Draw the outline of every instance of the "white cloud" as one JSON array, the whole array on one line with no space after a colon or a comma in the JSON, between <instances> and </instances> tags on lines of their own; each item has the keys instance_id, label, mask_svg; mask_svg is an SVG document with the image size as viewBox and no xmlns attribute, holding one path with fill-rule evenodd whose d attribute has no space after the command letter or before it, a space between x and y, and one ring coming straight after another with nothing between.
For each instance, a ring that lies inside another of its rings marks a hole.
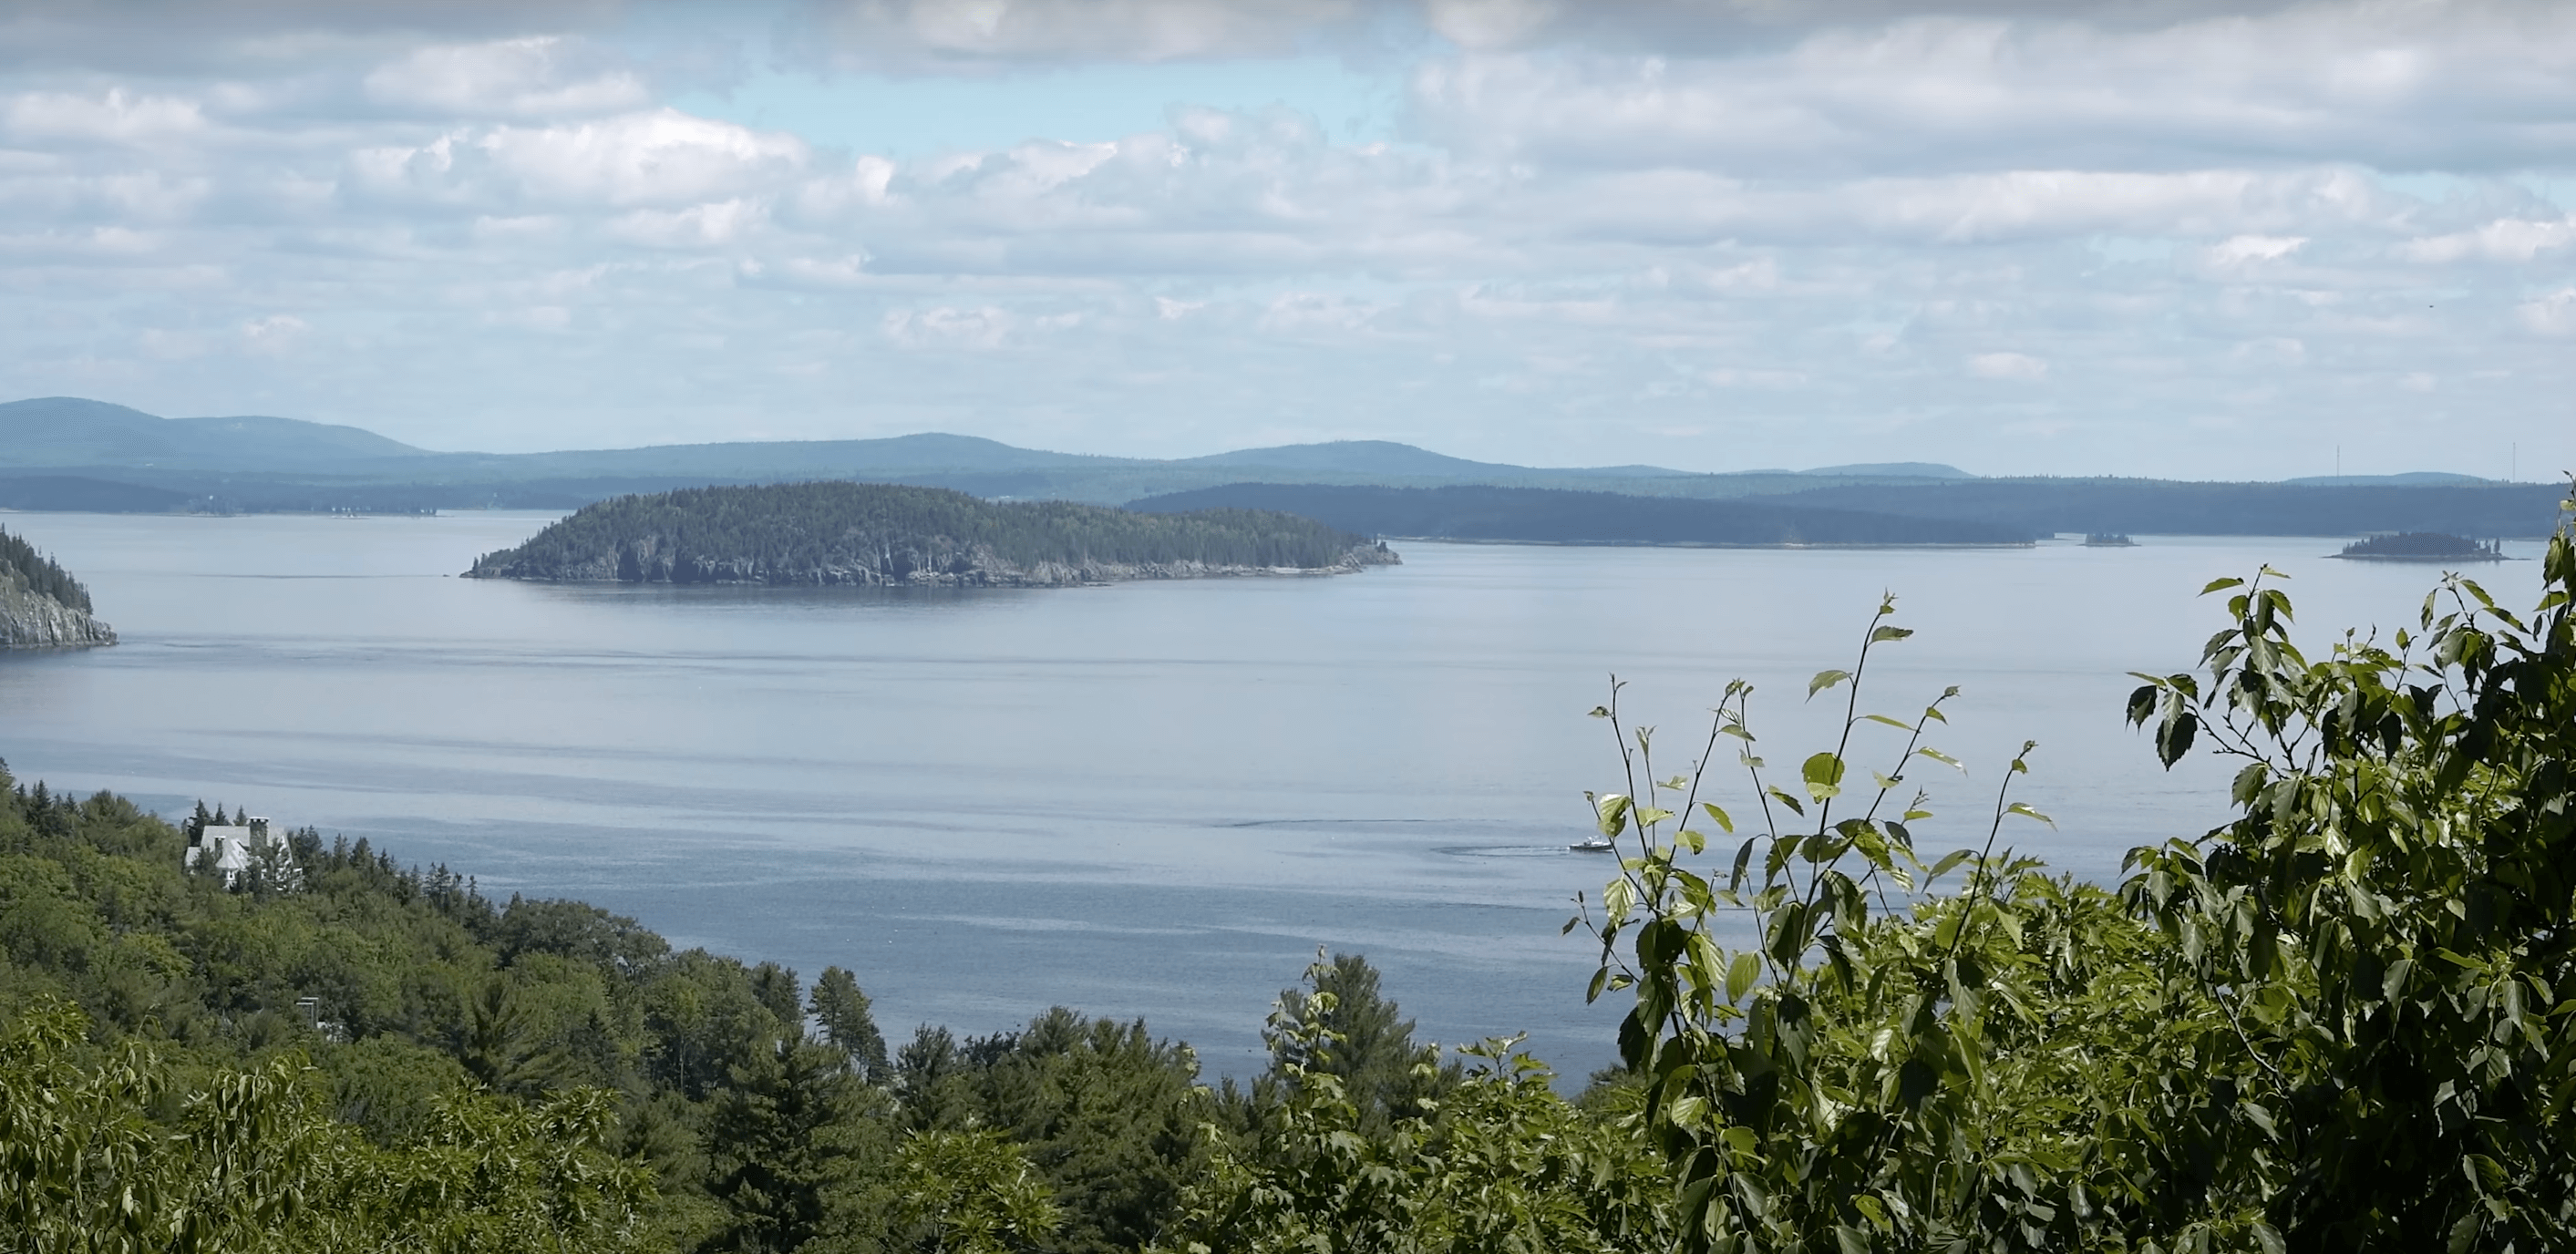
<instances>
[{"instance_id":1,"label":"white cloud","mask_svg":"<svg viewBox=\"0 0 2576 1254\"><path fill-rule=\"evenodd\" d=\"M2492 169L2563 164L2576 105L2576 6L2461 0L2362 0L2196 18L2166 25L2126 21L2085 22L2082 7L2032 15L1934 15L1843 25L1688 54L1609 52L1467 53L1425 65L1416 82L1420 126L1447 145L1565 163L1831 171L2040 167L2168 168L2278 161L2356 160L2407 168Z\"/></svg>"},{"instance_id":2,"label":"white cloud","mask_svg":"<svg viewBox=\"0 0 2576 1254\"><path fill-rule=\"evenodd\" d=\"M418 145L362 149L350 155L358 183L377 195L443 204L532 204L555 206L662 206L703 204L783 184L805 169L811 153L801 139L665 109L544 127L505 125L455 130Z\"/></svg>"},{"instance_id":3,"label":"white cloud","mask_svg":"<svg viewBox=\"0 0 2576 1254\"><path fill-rule=\"evenodd\" d=\"M2233 270L2288 257L2300 250L2308 241L2302 237L2274 236L2246 234L2234 236L2208 248L2205 255L2209 265L2222 270Z\"/></svg>"},{"instance_id":4,"label":"white cloud","mask_svg":"<svg viewBox=\"0 0 2576 1254\"><path fill-rule=\"evenodd\" d=\"M800 133L794 108L739 107L757 125L672 107L658 52L572 10L371 25L302 7L264 28L282 52L253 56L243 9L212 64L166 49L148 76L73 58L0 79L0 397L94 390L165 412L269 411L366 424L436 447L631 443L646 412L656 436L850 435L951 427L1053 447L1168 454L1333 434L1408 438L1469 455L1540 461L1633 460L1605 449L1661 431L1659 457L1714 468L1917 456L2008 470L2192 473L2200 455L2176 423L2226 431L2257 473L2329 431L2421 414L2410 376L2540 449L2576 390L2568 208L2543 194L2576 171L2576 9L2459 0L2325 0L2236 11L2166 0L2152 12L1962 0L1943 14L1893 0L1446 0L881 2L824 11L838 65L957 75L923 102L1069 91L1050 66L1344 50L1389 86L1387 129L1366 135L1309 100L1239 111L1188 103L1211 70L1177 71L1163 122L913 158L849 150ZM877 98L909 106L909 79L867 79ZM1446 41L1408 44L1410 20Z\"/></svg>"},{"instance_id":5,"label":"white cloud","mask_svg":"<svg viewBox=\"0 0 2576 1254\"><path fill-rule=\"evenodd\" d=\"M2046 377L2049 371L2048 364L2041 359L2017 352L2001 351L1974 355L1967 360L1968 373L1980 378L2006 380L2036 380Z\"/></svg>"},{"instance_id":6,"label":"white cloud","mask_svg":"<svg viewBox=\"0 0 2576 1254\"><path fill-rule=\"evenodd\" d=\"M633 70L604 63L609 59L596 49L555 36L535 36L487 43L420 48L367 74L362 87L373 101L442 117L507 116L554 118L637 110L651 103L645 83Z\"/></svg>"},{"instance_id":7,"label":"white cloud","mask_svg":"<svg viewBox=\"0 0 2576 1254\"><path fill-rule=\"evenodd\" d=\"M2409 241L2400 252L2410 260L2433 263L2445 263L2468 259L2522 263L2531 261L2540 253L2576 242L2576 215L2552 221L2537 221L2519 218L2494 220L2473 230Z\"/></svg>"},{"instance_id":8,"label":"white cloud","mask_svg":"<svg viewBox=\"0 0 2576 1254\"><path fill-rule=\"evenodd\" d=\"M805 36L797 44L819 47L830 63L853 68L964 69L1011 64L1106 60L1148 63L1291 53L1315 33L1361 21L1374 6L1354 0L814 0L804 15Z\"/></svg>"},{"instance_id":9,"label":"white cloud","mask_svg":"<svg viewBox=\"0 0 2576 1254\"><path fill-rule=\"evenodd\" d=\"M886 338L906 349L941 349L994 350L1002 347L1020 320L1009 310L989 305L975 308L937 307L922 310L896 309L884 315L881 326Z\"/></svg>"},{"instance_id":10,"label":"white cloud","mask_svg":"<svg viewBox=\"0 0 2576 1254\"><path fill-rule=\"evenodd\" d=\"M207 120L197 102L171 96L133 94L121 87L112 87L96 96L56 92L30 92L8 97L0 105L0 125L14 142L37 144L65 141L100 141L122 145L150 145L193 137L206 130Z\"/></svg>"},{"instance_id":11,"label":"white cloud","mask_svg":"<svg viewBox=\"0 0 2576 1254\"><path fill-rule=\"evenodd\" d=\"M2515 310L2517 317L2528 330L2544 336L2561 336L2576 335L2576 287L2568 287L2518 304Z\"/></svg>"},{"instance_id":12,"label":"white cloud","mask_svg":"<svg viewBox=\"0 0 2576 1254\"><path fill-rule=\"evenodd\" d=\"M241 332L247 351L273 356L289 353L302 343L311 328L303 319L287 314L274 314L251 320L243 325Z\"/></svg>"}]
</instances>

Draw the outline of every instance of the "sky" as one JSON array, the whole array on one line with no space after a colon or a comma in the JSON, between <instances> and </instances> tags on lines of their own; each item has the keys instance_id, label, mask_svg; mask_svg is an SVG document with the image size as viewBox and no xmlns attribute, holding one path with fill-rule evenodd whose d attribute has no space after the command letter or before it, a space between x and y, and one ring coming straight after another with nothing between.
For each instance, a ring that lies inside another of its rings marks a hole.
<instances>
[{"instance_id":1,"label":"sky","mask_svg":"<svg viewBox=\"0 0 2576 1254\"><path fill-rule=\"evenodd\" d=\"M573 0L15 0L0 11L0 398L82 395L169 416L267 414L360 426L430 449L507 451L953 431L1057 450L1159 458L1324 439L1394 439L1480 460L1718 470L1927 459L1986 473L2243 479L2427 469L2539 481L2576 467L2576 3L2499 0L1960 0L760 0L714 5Z\"/></svg>"}]
</instances>

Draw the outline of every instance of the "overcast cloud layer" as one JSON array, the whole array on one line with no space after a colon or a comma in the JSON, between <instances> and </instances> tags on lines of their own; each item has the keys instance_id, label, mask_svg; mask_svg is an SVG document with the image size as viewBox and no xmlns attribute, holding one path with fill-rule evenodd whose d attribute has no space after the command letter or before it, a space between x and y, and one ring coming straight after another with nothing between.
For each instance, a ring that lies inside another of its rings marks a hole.
<instances>
[{"instance_id":1,"label":"overcast cloud layer","mask_svg":"<svg viewBox=\"0 0 2576 1254\"><path fill-rule=\"evenodd\" d=\"M0 397L83 394L173 415L257 412L362 425L427 447L507 450L950 430L1075 451L1165 456L1322 438L1396 438L1463 455L1555 465L1648 461L1708 470L1920 457L1984 472L2259 477L2331 472L2445 469L2544 478L2576 459L2576 4L2451 2L1990 4L1772 3L1504 0L862 0L745 11L560 3L82 5L35 0L0 19ZM958 151L826 145L832 99L955 101L962 82L1012 116L1047 116L1052 93L1207 82L1206 68L1321 59L1381 89L1382 120L1356 126L1331 94L1230 110L1179 95L1123 133L1009 133ZM819 105L753 126L709 104L786 83Z\"/></svg>"}]
</instances>

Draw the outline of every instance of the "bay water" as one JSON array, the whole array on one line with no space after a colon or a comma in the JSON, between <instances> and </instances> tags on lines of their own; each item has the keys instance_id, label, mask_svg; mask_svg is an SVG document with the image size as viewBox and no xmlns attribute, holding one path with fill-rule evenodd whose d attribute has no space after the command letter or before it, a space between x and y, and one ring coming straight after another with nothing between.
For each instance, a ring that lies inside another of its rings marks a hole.
<instances>
[{"instance_id":1,"label":"bay water","mask_svg":"<svg viewBox=\"0 0 2576 1254\"><path fill-rule=\"evenodd\" d=\"M2221 616L2202 584L2277 566L2314 646L2347 627L2410 625L2437 568L2322 560L2334 540L2144 538L2132 549L1747 550L1400 544L1404 565L1343 577L1216 580L1049 590L895 591L556 586L455 578L479 554L526 539L550 514L469 513L431 517L9 515L4 522L80 576L125 642L108 650L0 655L0 754L23 781L125 793L175 819L199 799L378 843L403 861L470 873L488 896L575 897L639 919L680 945L858 975L895 1043L921 1022L992 1033L1061 1003L1192 1042L1210 1075L1257 1071L1265 1013L1319 950L1366 953L1425 1040L1519 1034L1569 1078L1612 1062L1619 997L1583 1004L1598 949L1558 928L1613 867L1566 846L1591 832L1584 791L1625 789L1605 723L1584 716L1620 677L1624 712L1659 729L1657 774L1689 769L1727 679L1751 679L1760 749L1785 779L1839 728L1840 696L1805 699L1811 673L1848 666L1883 591L1917 635L1873 656L1860 709L1909 718L1947 684L1961 687L1930 743L1966 762L1964 776L1919 758L1906 774L1934 795L1917 844L1936 851L1982 842L2002 769L2025 739L2040 742L2013 796L2053 816L2055 828L2015 819L2005 839L2075 875L2111 882L2129 846L2195 834L2224 819L2227 764L2203 755L2168 773L2120 716L2131 670L2186 670ZM2510 606L2531 600L2536 562L2473 571ZM1894 771L1895 734L1870 726L1856 737L1858 765ZM1728 750L1716 797L1743 821L1759 813Z\"/></svg>"}]
</instances>

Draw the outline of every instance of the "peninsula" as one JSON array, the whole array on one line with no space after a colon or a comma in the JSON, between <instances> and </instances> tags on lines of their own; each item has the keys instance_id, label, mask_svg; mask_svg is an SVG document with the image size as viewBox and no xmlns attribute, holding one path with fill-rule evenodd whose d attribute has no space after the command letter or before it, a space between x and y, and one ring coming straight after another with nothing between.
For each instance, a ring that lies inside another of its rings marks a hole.
<instances>
[{"instance_id":1,"label":"peninsula","mask_svg":"<svg viewBox=\"0 0 2576 1254\"><path fill-rule=\"evenodd\" d=\"M89 592L57 564L37 551L22 538L0 529L0 649L79 647L114 644L118 640L113 630L93 617Z\"/></svg>"},{"instance_id":2,"label":"peninsula","mask_svg":"<svg viewBox=\"0 0 2576 1254\"><path fill-rule=\"evenodd\" d=\"M517 547L478 559L466 577L552 581L700 584L1041 587L1156 579L1345 573L1401 560L1383 544L1304 518L1266 510L1213 509L1181 514L1151 514L1063 502L991 502L949 489L841 482L702 488L616 498L583 508Z\"/></svg>"}]
</instances>

